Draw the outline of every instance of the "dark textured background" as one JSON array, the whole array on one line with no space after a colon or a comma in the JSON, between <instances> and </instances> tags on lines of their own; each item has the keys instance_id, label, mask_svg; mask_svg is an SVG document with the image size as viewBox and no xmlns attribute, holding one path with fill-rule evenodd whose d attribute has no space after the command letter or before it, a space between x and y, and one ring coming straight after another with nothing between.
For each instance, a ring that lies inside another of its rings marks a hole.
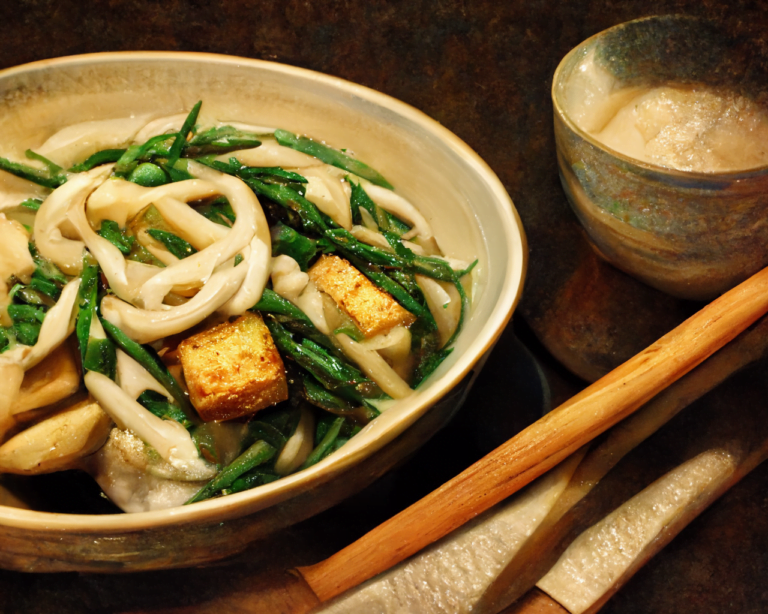
<instances>
[{"instance_id":1,"label":"dark textured background","mask_svg":"<svg viewBox=\"0 0 768 614\"><path fill-rule=\"evenodd\" d=\"M324 72L374 88L419 108L461 137L491 165L511 195L524 221L530 245L529 275L515 330L535 350L539 340L560 360L585 377L592 379L664 332L694 307L668 299L594 260L565 201L557 179L549 93L553 71L564 54L588 36L623 21L651 14L680 12L714 17L735 33L751 37L763 50L768 29L768 5L755 1L557 1L515 0L504 2L446 0L399 2L366 1L208 2L169 0L164 2L59 0L0 2L0 68L64 55L119 50L169 50L214 52L276 61ZM340 508L287 532L280 541L217 568L115 577L66 574L35 576L0 571L0 612L36 612L159 611L180 604L211 612L219 608L217 595L244 587L265 556L276 562L309 562L327 555L439 483L535 417L540 399L538 390L521 390L513 404L498 382L516 376L524 385L511 328L506 332L458 420L402 470ZM768 470L759 469L710 509L643 570L604 610L613 613L758 613L768 611ZM675 444L662 437L643 454L666 454ZM581 384L562 372L552 378L567 392ZM760 390L738 401L742 403L762 403Z\"/></svg>"}]
</instances>

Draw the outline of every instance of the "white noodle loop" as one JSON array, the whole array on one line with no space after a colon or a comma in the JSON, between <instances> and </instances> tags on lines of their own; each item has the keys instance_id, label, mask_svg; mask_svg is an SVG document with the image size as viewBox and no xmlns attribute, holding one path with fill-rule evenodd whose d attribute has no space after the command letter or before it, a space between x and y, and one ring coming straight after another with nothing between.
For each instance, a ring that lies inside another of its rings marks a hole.
<instances>
[{"instance_id":1,"label":"white noodle loop","mask_svg":"<svg viewBox=\"0 0 768 614\"><path fill-rule=\"evenodd\" d=\"M242 165L254 167L267 167L298 168L305 169L309 167L320 166L324 163L314 157L280 145L275 141L269 140L263 142L259 147L237 151L230 154L226 154L216 157L218 161L227 163L231 157L236 158Z\"/></svg>"},{"instance_id":2,"label":"white noodle loop","mask_svg":"<svg viewBox=\"0 0 768 614\"><path fill-rule=\"evenodd\" d=\"M159 310L140 309L114 296L106 295L101 303L102 314L104 318L119 328L133 340L143 344L185 331L203 320L224 305L239 289L246 275L247 267L242 266L232 267L214 273L198 293L184 304Z\"/></svg>"},{"instance_id":3,"label":"white noodle loop","mask_svg":"<svg viewBox=\"0 0 768 614\"><path fill-rule=\"evenodd\" d=\"M111 169L111 166L102 166L85 173L76 175L51 193L42 204L36 214L33 234L37 248L41 255L50 260L68 275L78 275L82 269L82 259L84 244L82 240L67 238L62 232L62 227L69 222L67 215L69 209L80 204L84 205L86 199L95 186L106 178Z\"/></svg>"},{"instance_id":4,"label":"white noodle loop","mask_svg":"<svg viewBox=\"0 0 768 614\"><path fill-rule=\"evenodd\" d=\"M305 198L317 206L320 211L328 216L341 227L349 231L352 227L352 216L350 204L351 189L344 179L345 173L331 166L323 166L303 169L302 174L308 181L306 188Z\"/></svg>"}]
</instances>

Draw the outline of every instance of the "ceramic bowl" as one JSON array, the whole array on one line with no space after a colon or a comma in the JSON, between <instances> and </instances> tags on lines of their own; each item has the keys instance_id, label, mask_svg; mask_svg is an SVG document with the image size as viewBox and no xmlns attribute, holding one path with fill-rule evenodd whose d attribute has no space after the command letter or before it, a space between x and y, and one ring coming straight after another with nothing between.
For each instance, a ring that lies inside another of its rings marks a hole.
<instances>
[{"instance_id":1,"label":"ceramic bowl","mask_svg":"<svg viewBox=\"0 0 768 614\"><path fill-rule=\"evenodd\" d=\"M571 51L562 61L555 72L552 90L556 144L562 184L572 206L597 251L612 264L652 286L681 298L704 300L718 295L768 264L768 167L753 168L747 171L710 173L673 170L630 158L598 142L575 122L581 104L573 86L585 70L587 60L593 62L617 80L614 89L670 84L701 85L727 89L761 104L766 98L766 63L747 41L733 39L707 21L681 16L660 16L625 23L595 35Z\"/></svg>"},{"instance_id":2,"label":"ceramic bowl","mask_svg":"<svg viewBox=\"0 0 768 614\"><path fill-rule=\"evenodd\" d=\"M279 127L324 139L328 144L348 148L376 168L427 215L445 252L458 258L480 261L474 273L472 309L451 355L418 392L387 410L341 449L313 467L251 491L169 510L130 514L67 514L23 508L0 478L0 526L0 567L28 571L128 571L196 565L239 552L253 541L325 509L368 484L413 451L440 427L460 405L484 358L507 323L520 295L526 263L526 246L520 220L506 191L489 167L461 140L419 111L382 94L330 76L268 62L206 54L120 53L73 57L30 64L0 72L0 141L4 150L34 148L60 128L75 122L149 113L158 117L187 111L200 98L208 115L224 120Z\"/></svg>"}]
</instances>

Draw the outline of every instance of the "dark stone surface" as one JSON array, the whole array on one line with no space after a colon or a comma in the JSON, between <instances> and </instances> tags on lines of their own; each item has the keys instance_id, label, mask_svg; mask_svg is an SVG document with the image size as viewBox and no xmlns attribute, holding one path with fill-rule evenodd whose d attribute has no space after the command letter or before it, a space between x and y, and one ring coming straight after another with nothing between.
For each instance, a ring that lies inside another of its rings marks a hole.
<instances>
[{"instance_id":1,"label":"dark stone surface","mask_svg":"<svg viewBox=\"0 0 768 614\"><path fill-rule=\"evenodd\" d=\"M527 287L520 309L520 333L531 347L541 340L552 355L580 375L591 380L654 340L695 307L665 297L594 259L558 186L549 93L552 75L561 57L585 38L615 24L645 15L680 12L715 17L739 35L754 37L763 48L767 47L768 6L756 1L650 0L560 2L551 0L366 2L289 0L279 3L246 0L212 3L189 0L76 2L72 0L0 2L0 68L62 55L121 50L178 50L223 53L283 62L335 75L385 92L424 111L461 137L489 163L510 193L525 224L531 249ZM513 367L514 336L506 333L457 421L402 470L338 509L288 531L276 542L259 546L240 559L208 569L128 576L26 575L0 571L0 612L168 611L173 606L190 606L196 611L221 610L220 595L243 590L265 557L282 566L321 559L452 475L488 448L535 418L540 391L532 390L513 404L497 384ZM768 470L758 469L691 525L662 554L649 563L605 609L612 613L755 613L768 611L768 594L764 580L768 571ZM560 373L564 392L581 385Z\"/></svg>"}]
</instances>

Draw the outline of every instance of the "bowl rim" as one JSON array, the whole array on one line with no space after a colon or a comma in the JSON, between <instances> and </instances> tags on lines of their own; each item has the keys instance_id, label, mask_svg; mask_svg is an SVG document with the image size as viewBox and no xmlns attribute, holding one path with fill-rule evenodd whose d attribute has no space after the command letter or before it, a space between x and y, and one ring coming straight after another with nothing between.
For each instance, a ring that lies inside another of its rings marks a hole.
<instances>
[{"instance_id":1,"label":"bowl rim","mask_svg":"<svg viewBox=\"0 0 768 614\"><path fill-rule=\"evenodd\" d=\"M696 181L705 183L716 182L722 184L723 180L739 181L766 174L768 170L768 164L743 170L727 171L712 173L700 171L688 171L667 167L633 158L615 150L605 145L583 130L571 119L558 99L557 90L562 81L566 66L573 57L586 51L597 43L598 39L610 32L622 29L641 22L665 19L684 19L712 23L711 20L692 15L678 14L669 14L665 15L652 15L620 23L596 33L583 41L569 51L560 61L553 75L551 90L551 96L555 117L560 119L570 130L592 146L620 160L625 163L655 174Z\"/></svg>"},{"instance_id":2,"label":"bowl rim","mask_svg":"<svg viewBox=\"0 0 768 614\"><path fill-rule=\"evenodd\" d=\"M409 399L413 406L424 409L404 425L390 440L411 424L469 373L480 359L491 349L509 321L520 299L527 269L528 253L527 241L520 217L507 191L487 163L462 140L429 116L404 102L370 88L333 76L307 69L269 61L213 53L191 52L120 51L78 55L42 60L0 70L0 81L26 73L64 66L123 61L169 61L240 66L315 82L334 87L401 116L435 136L463 160L474 174L480 177L494 197L496 212L508 245L508 258L500 264L505 270L504 282L493 309L470 346L445 373ZM194 505L144 512L96 515L55 513L0 506L0 526L36 531L45 533L63 531L109 534L147 529L165 528L177 525L217 522L249 515L290 498L290 492L266 505L259 506L257 500L274 491L287 491L293 484L308 481L325 471L329 464L340 468L329 472L327 480L348 469L354 460L352 451L344 453L345 445L333 455L305 470L252 490L198 503ZM382 447L385 442L378 446L367 446L362 454L366 457Z\"/></svg>"}]
</instances>

